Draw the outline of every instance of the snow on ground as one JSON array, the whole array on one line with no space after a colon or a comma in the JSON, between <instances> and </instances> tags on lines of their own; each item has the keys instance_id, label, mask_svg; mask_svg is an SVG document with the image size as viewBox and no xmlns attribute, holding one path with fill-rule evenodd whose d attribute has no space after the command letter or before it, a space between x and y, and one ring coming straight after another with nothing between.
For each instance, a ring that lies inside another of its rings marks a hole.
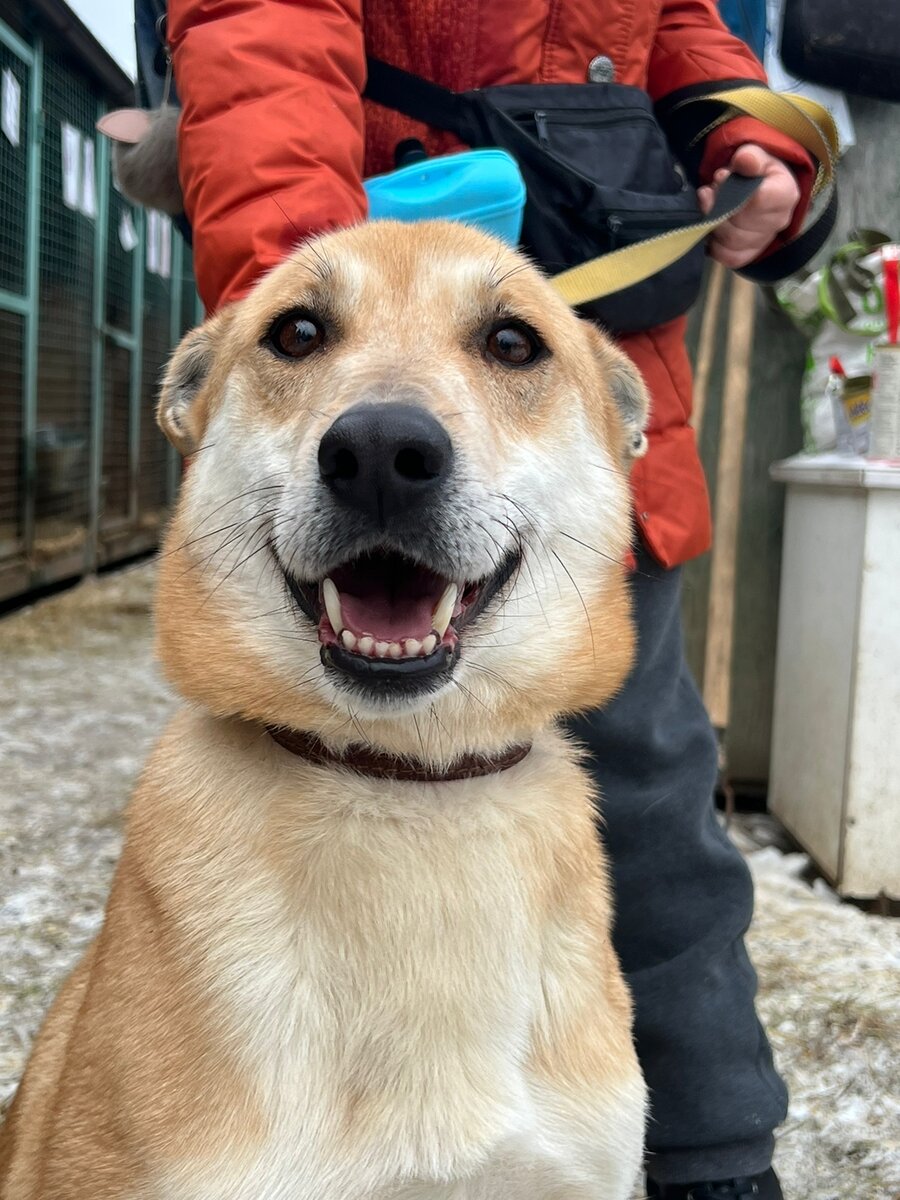
<instances>
[{"instance_id":1,"label":"snow on ground","mask_svg":"<svg viewBox=\"0 0 900 1200\"><path fill-rule=\"evenodd\" d=\"M120 843L122 807L146 752L175 703L153 664L149 604L154 567L143 565L78 587L0 621L0 650L4 684L0 697L0 1110L12 1095L39 1022L60 983L98 927ZM895 1200L900 1194L900 925L841 903L822 882L805 883L806 857L780 851L774 824L766 819L740 818L734 834L749 860L757 883L757 909L750 944L760 977L760 1008L792 1095L790 1116L778 1140L778 1164L788 1200Z\"/></svg>"},{"instance_id":2,"label":"snow on ground","mask_svg":"<svg viewBox=\"0 0 900 1200\"><path fill-rule=\"evenodd\" d=\"M773 1045L776 1060L790 1087L791 1103L788 1119L779 1136L777 1160L789 1200L896 1200L900 1195L900 921L867 915L851 904L842 903L820 878L811 887L800 878L808 865L807 856L767 847L748 854L756 885L756 914L748 943L760 977L759 1009Z\"/></svg>"}]
</instances>

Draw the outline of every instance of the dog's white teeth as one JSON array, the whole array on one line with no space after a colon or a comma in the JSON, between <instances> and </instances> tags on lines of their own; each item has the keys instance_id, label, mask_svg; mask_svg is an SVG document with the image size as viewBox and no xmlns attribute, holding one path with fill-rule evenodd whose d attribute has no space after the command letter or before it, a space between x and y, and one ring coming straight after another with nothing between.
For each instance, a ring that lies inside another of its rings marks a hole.
<instances>
[{"instance_id":1,"label":"dog's white teeth","mask_svg":"<svg viewBox=\"0 0 900 1200\"><path fill-rule=\"evenodd\" d=\"M337 588L331 579L326 577L322 585L323 599L327 615L335 634L340 635L344 625L342 615L339 593Z\"/></svg>"},{"instance_id":2,"label":"dog's white teeth","mask_svg":"<svg viewBox=\"0 0 900 1200\"><path fill-rule=\"evenodd\" d=\"M446 632L452 618L458 595L458 586L454 583L450 583L447 587L434 610L432 618L432 624L438 638L442 638Z\"/></svg>"},{"instance_id":3,"label":"dog's white teeth","mask_svg":"<svg viewBox=\"0 0 900 1200\"><path fill-rule=\"evenodd\" d=\"M331 579L327 577L322 581L322 597L327 617L341 645L348 651L355 651L363 656L399 660L403 658L415 658L432 654L441 641L451 622L461 589L456 583L448 583L432 614L433 631L423 639L409 638L399 641L379 641L370 634L356 634L344 626L340 595L337 587Z\"/></svg>"},{"instance_id":4,"label":"dog's white teeth","mask_svg":"<svg viewBox=\"0 0 900 1200\"><path fill-rule=\"evenodd\" d=\"M378 641L368 634L358 636L348 629L343 629L340 635L340 641L347 650L354 650L363 656L395 659L421 657L432 653L438 645L438 639L435 634L430 634L423 640L412 638L392 642Z\"/></svg>"}]
</instances>

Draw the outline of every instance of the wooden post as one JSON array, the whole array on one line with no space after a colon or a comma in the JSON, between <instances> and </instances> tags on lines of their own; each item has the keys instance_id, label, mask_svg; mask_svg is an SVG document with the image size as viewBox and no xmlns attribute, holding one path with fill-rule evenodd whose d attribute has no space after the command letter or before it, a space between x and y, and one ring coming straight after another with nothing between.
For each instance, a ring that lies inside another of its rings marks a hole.
<instances>
[{"instance_id":1,"label":"wooden post","mask_svg":"<svg viewBox=\"0 0 900 1200\"><path fill-rule=\"evenodd\" d=\"M705 293L697 348L692 410L692 422L698 442L701 437L715 347L715 337L724 284L727 272L721 263L713 261L710 266L707 285Z\"/></svg>"},{"instance_id":2,"label":"wooden post","mask_svg":"<svg viewBox=\"0 0 900 1200\"><path fill-rule=\"evenodd\" d=\"M755 285L740 277L734 277L730 291L730 303L717 477L715 514L703 688L704 698L714 726L724 731L729 724L738 540L740 520L741 486L755 312Z\"/></svg>"}]
</instances>

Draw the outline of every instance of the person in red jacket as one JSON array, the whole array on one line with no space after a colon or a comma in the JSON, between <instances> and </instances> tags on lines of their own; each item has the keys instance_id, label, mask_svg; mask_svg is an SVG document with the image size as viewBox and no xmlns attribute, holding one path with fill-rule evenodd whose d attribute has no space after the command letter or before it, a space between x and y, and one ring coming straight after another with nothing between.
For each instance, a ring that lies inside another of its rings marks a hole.
<instances>
[{"instance_id":1,"label":"person in red jacket","mask_svg":"<svg viewBox=\"0 0 900 1200\"><path fill-rule=\"evenodd\" d=\"M641 652L627 687L607 711L572 722L588 745L604 799L604 831L612 859L618 911L615 942L635 997L637 1047L653 1098L648 1140L648 1191L663 1200L782 1196L772 1167L773 1131L786 1115L786 1094L754 1010L755 978L742 942L753 909L749 873L716 821L713 803L717 756L714 735L682 655L678 565L709 548L710 522L706 488L690 424L691 382L682 319L620 340L647 380L653 401L648 454L634 466L633 485L639 546L633 589ZM472 0L169 0L168 36L181 105L179 161L199 292L209 311L243 295L302 238L365 218L364 177L392 169L396 144L414 136L436 155L459 147L453 138L362 99L368 54L458 91L507 83L584 83L592 66L665 102L719 81L764 81L763 70L747 48L726 31L711 0L520 0L508 7ZM712 237L709 253L730 267L745 265L795 235L814 181L815 165L797 143L750 118L740 116L707 135L699 165L701 206L729 171L765 178L751 203Z\"/></svg>"}]
</instances>

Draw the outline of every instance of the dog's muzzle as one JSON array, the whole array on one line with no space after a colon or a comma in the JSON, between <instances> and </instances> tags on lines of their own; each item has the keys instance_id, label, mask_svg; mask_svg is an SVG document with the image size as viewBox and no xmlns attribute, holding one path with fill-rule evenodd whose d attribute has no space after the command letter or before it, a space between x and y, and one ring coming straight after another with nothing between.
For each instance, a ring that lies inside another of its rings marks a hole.
<instances>
[{"instance_id":1,"label":"dog's muzzle","mask_svg":"<svg viewBox=\"0 0 900 1200\"><path fill-rule=\"evenodd\" d=\"M455 452L448 432L431 414L419 406L404 404L360 404L341 415L324 434L318 452L319 473L333 507L335 544L340 543L350 525L355 552L315 580L299 580L282 566L290 593L299 609L317 626L323 663L338 679L380 701L435 691L449 679L460 654L461 634L509 581L519 562L519 549L507 551L492 574L468 580L443 562L433 534L449 491Z\"/></svg>"}]
</instances>

